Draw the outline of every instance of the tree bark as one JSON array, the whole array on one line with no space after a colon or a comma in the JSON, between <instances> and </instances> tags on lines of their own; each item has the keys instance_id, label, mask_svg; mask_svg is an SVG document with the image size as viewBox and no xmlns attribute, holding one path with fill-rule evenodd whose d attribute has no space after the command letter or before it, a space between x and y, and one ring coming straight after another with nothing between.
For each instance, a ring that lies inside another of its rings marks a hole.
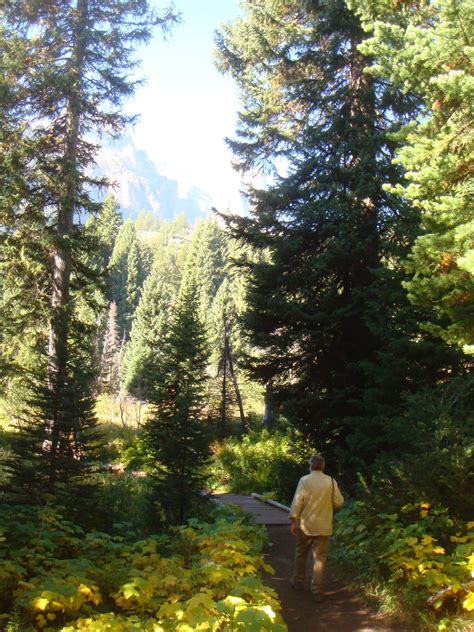
<instances>
[{"instance_id":1,"label":"tree bark","mask_svg":"<svg viewBox=\"0 0 474 632\"><path fill-rule=\"evenodd\" d=\"M65 142L63 172L64 194L58 199L56 244L52 259L52 285L50 329L48 349L48 362L49 386L52 402L51 420L47 420L46 427L50 437L50 463L49 486L53 492L57 477L57 462L59 455L70 449L70 436L72 432L76 440L79 431L78 422L65 412L67 378L68 374L68 341L70 318L70 292L72 261L71 241L74 228L74 212L76 204L79 184L78 179L78 149L80 134L81 108L81 95L87 34L88 0L78 0L72 57L71 85L67 100L67 110L65 124Z\"/></svg>"},{"instance_id":2,"label":"tree bark","mask_svg":"<svg viewBox=\"0 0 474 632\"><path fill-rule=\"evenodd\" d=\"M225 358L227 358L228 365L229 367L229 371L234 387L237 402L239 409L240 419L241 423L244 428L246 427L246 419L245 417L242 399L238 382L234 369L232 355L231 351L229 338L227 334L225 336Z\"/></svg>"},{"instance_id":3,"label":"tree bark","mask_svg":"<svg viewBox=\"0 0 474 632\"><path fill-rule=\"evenodd\" d=\"M268 382L265 387L264 413L262 422L262 426L268 430L272 430L274 428L276 419L272 396L272 387L271 382Z\"/></svg>"},{"instance_id":4,"label":"tree bark","mask_svg":"<svg viewBox=\"0 0 474 632\"><path fill-rule=\"evenodd\" d=\"M228 394L227 389L227 360L226 351L224 347L224 353L222 370L223 370L222 390L221 397L222 401L221 410L221 416L220 420L221 426L221 431L222 437L225 437L227 429L227 398Z\"/></svg>"}]
</instances>

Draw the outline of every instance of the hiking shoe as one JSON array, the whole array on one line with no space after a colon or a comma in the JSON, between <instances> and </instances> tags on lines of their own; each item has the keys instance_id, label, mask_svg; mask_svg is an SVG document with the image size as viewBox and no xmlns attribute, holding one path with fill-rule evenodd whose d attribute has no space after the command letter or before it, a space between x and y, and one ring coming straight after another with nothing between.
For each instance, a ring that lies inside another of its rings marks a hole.
<instances>
[{"instance_id":1,"label":"hiking shoe","mask_svg":"<svg viewBox=\"0 0 474 632\"><path fill-rule=\"evenodd\" d=\"M302 591L304 588L303 584L299 582L296 582L292 580L290 580L289 583L292 588L298 591Z\"/></svg>"}]
</instances>

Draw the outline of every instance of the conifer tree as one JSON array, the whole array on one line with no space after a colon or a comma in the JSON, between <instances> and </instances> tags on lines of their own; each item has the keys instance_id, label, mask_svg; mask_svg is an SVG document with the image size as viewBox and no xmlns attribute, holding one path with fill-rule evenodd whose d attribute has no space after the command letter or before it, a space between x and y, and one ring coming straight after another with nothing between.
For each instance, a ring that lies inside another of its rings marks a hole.
<instances>
[{"instance_id":1,"label":"conifer tree","mask_svg":"<svg viewBox=\"0 0 474 632\"><path fill-rule=\"evenodd\" d=\"M25 373L38 364L44 367L45 361L40 361L45 342L49 303L46 289L49 263L43 237L47 228L47 219L44 214L45 198L41 185L41 179L34 167L39 144L33 138L26 138L23 102L27 96L26 80L32 61L38 53L38 43L27 38L13 26L9 17L10 7L2 7L0 29L0 73L2 77L2 87L0 91L0 127L1 131L0 154L0 225L0 269L1 273L0 352L1 388L4 396L8 397L11 390L17 392L25 380Z\"/></svg>"},{"instance_id":2,"label":"conifer tree","mask_svg":"<svg viewBox=\"0 0 474 632\"><path fill-rule=\"evenodd\" d=\"M117 303L117 315L121 336L128 339L130 333L133 316L139 302L144 281L148 275L151 262L148 249L139 243L133 222L129 219L123 224L118 233L110 261L110 298Z\"/></svg>"},{"instance_id":3,"label":"conifer tree","mask_svg":"<svg viewBox=\"0 0 474 632\"><path fill-rule=\"evenodd\" d=\"M228 425L232 405L238 405L241 425L245 427L246 421L240 389L236 371L233 344L235 336L237 313L236 306L232 296L229 280L225 277L213 301L210 314L210 335L213 363L216 367L217 378L220 383L220 394L219 417L222 435L227 435Z\"/></svg>"},{"instance_id":4,"label":"conifer tree","mask_svg":"<svg viewBox=\"0 0 474 632\"><path fill-rule=\"evenodd\" d=\"M110 275L109 264L117 235L123 222L117 199L110 193L101 206L97 215L91 215L86 222L85 233L91 244L91 249L87 257L87 264L95 269L101 280L101 289L95 292L99 308L95 313L96 328L93 364L101 371L101 361L104 339L106 333L108 310L114 301L109 301L110 289ZM100 388L100 376L95 385Z\"/></svg>"},{"instance_id":5,"label":"conifer tree","mask_svg":"<svg viewBox=\"0 0 474 632\"><path fill-rule=\"evenodd\" d=\"M94 234L99 244L99 260L98 264L101 270L108 267L112 254L117 236L120 229L123 224L123 220L118 201L112 193L109 194L101 206L100 210L96 216L91 216L88 225L89 230Z\"/></svg>"},{"instance_id":6,"label":"conifer tree","mask_svg":"<svg viewBox=\"0 0 474 632\"><path fill-rule=\"evenodd\" d=\"M118 392L120 383L120 368L121 344L120 335L117 318L117 310L116 305L113 301L109 306L109 311L102 349L102 354L100 366L100 391L110 394L115 394Z\"/></svg>"},{"instance_id":7,"label":"conifer tree","mask_svg":"<svg viewBox=\"0 0 474 632\"><path fill-rule=\"evenodd\" d=\"M206 371L208 352L206 338L198 317L198 293L187 276L183 281L178 300L174 308L168 336L165 340L160 370L156 372L152 399L153 413L146 430L146 441L148 450L152 457L151 465L154 479L154 498L170 524L182 523L199 501L201 492L205 489L206 481L205 468L209 459L209 442L203 422L205 417L204 391L207 378Z\"/></svg>"},{"instance_id":8,"label":"conifer tree","mask_svg":"<svg viewBox=\"0 0 474 632\"><path fill-rule=\"evenodd\" d=\"M242 310L242 278L232 270L232 259L236 246L214 218L198 224L185 259L185 268L199 295L199 317L205 326L212 355L211 361L215 368L217 374L215 382L211 387L215 394L213 398L218 404L221 429L226 427L232 405L238 406L241 423L245 427L245 415L237 375L236 362L241 351L242 342L237 321L237 312Z\"/></svg>"},{"instance_id":9,"label":"conifer tree","mask_svg":"<svg viewBox=\"0 0 474 632\"><path fill-rule=\"evenodd\" d=\"M415 92L423 101L424 107L418 118L400 132L399 137L403 144L395 160L403 167L408 181L393 188L399 195L408 200L421 212L422 229L407 260L410 278L405 284L411 301L430 317L424 327L449 343L469 350L474 343L474 223L472 157L474 146L474 90L472 78L472 57L469 53L474 42L474 19L471 3L466 0L436 0L421 6L410 2L395 7L384 3L369 4L356 0L352 3L358 10L371 37L364 45L363 50L374 58L371 74L388 79L408 92Z\"/></svg>"},{"instance_id":10,"label":"conifer tree","mask_svg":"<svg viewBox=\"0 0 474 632\"><path fill-rule=\"evenodd\" d=\"M131 250L132 245L136 239L135 229L132 221L129 218L121 227L117 235L110 261L110 294L111 300L115 301L117 305L119 326L122 335L124 334L128 308L126 291L128 278L128 256Z\"/></svg>"},{"instance_id":11,"label":"conifer tree","mask_svg":"<svg viewBox=\"0 0 474 632\"><path fill-rule=\"evenodd\" d=\"M252 217L230 219L234 234L266 256L249 259L248 309L245 319L252 345L260 351L253 361L253 372L263 383L271 383L274 397L288 417L310 436L319 448L339 456L339 463L358 466L372 461L380 451L400 448L400 440L385 421L397 410L404 393L412 388L415 364L419 383L432 378L438 369L429 362L423 338L412 345L409 338L417 328L401 287L403 276L400 261L416 232L418 219L405 202L384 189L384 183L399 182L400 171L390 162L396 145L386 136L395 123L412 113L416 100L402 95L383 82L377 82L363 71L367 63L358 48L365 35L359 21L342 2L256 0L243 3L245 16L223 29L218 38L220 68L232 75L241 91L243 108L238 117L237 140L229 141L240 170L272 168L272 178L266 190L249 189L249 198L254 210Z\"/></svg>"},{"instance_id":12,"label":"conifer tree","mask_svg":"<svg viewBox=\"0 0 474 632\"><path fill-rule=\"evenodd\" d=\"M130 333L132 318L139 302L146 273L142 263L141 250L138 242L136 239L132 244L130 251L127 258L127 271L126 294L127 308L125 318L125 331Z\"/></svg>"},{"instance_id":13,"label":"conifer tree","mask_svg":"<svg viewBox=\"0 0 474 632\"><path fill-rule=\"evenodd\" d=\"M130 341L127 347L124 359L123 383L126 390L140 400L147 400L152 397L155 381L161 368L164 345L168 332L170 312L175 295L175 290L161 268L155 268L146 280L138 307L135 313L131 331Z\"/></svg>"},{"instance_id":14,"label":"conifer tree","mask_svg":"<svg viewBox=\"0 0 474 632\"><path fill-rule=\"evenodd\" d=\"M197 287L199 294L199 315L202 321L206 320L213 300L226 274L226 269L228 265L227 244L227 238L223 230L219 226L216 220L211 219L197 225L186 261L186 266L192 277L191 281Z\"/></svg>"},{"instance_id":15,"label":"conifer tree","mask_svg":"<svg viewBox=\"0 0 474 632\"><path fill-rule=\"evenodd\" d=\"M106 181L94 179L87 168L92 166L97 147L89 140L105 132L117 136L131 119L122 112L123 100L132 94L137 82L128 78L136 63L132 58L133 46L148 40L154 25L167 26L172 17L169 13L162 17L150 12L146 0L79 0L72 2L29 0L25 3L8 2L3 5L4 35L13 51L18 41L24 42L28 54L17 67L10 66L8 84L12 89L8 115L13 117L10 130L16 133L19 153L9 152L10 163L3 174L15 196L9 200L9 230L6 234L8 262L23 260L22 252L28 253L27 261L37 264L35 274L30 273L12 304L12 311L28 304L28 292L36 297L31 307L41 306L34 321L44 317L42 330L48 337L45 360L34 378L42 386L34 404L39 416L22 426L22 437L30 447L15 452L11 462L11 486L31 500L40 501L43 493L72 494L72 481L78 480L87 467L85 438L87 425L93 425L92 402L88 390L91 382L90 361L93 327L81 318L98 279L86 263L93 248L81 222L82 215L96 212L97 208L90 195L91 188ZM21 178L13 177L17 157L21 163Z\"/></svg>"},{"instance_id":16,"label":"conifer tree","mask_svg":"<svg viewBox=\"0 0 474 632\"><path fill-rule=\"evenodd\" d=\"M152 233L160 231L160 220L151 212L141 211L138 215L135 221L135 226L137 231L152 232Z\"/></svg>"}]
</instances>

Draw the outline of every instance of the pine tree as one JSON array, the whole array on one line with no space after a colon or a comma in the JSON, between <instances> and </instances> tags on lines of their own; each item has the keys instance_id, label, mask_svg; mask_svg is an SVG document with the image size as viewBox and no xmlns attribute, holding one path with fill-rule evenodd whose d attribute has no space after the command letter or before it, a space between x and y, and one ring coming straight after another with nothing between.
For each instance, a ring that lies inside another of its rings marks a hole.
<instances>
[{"instance_id":1,"label":"pine tree","mask_svg":"<svg viewBox=\"0 0 474 632\"><path fill-rule=\"evenodd\" d=\"M123 224L118 233L110 261L110 298L117 303L118 320L121 336L128 339L130 333L133 316L139 302L144 282L150 270L151 260L149 249L139 243L133 222L129 219Z\"/></svg>"},{"instance_id":2,"label":"pine tree","mask_svg":"<svg viewBox=\"0 0 474 632\"><path fill-rule=\"evenodd\" d=\"M141 211L138 215L135 221L135 226L137 231L148 232L154 233L160 231L160 220L151 212Z\"/></svg>"},{"instance_id":3,"label":"pine tree","mask_svg":"<svg viewBox=\"0 0 474 632\"><path fill-rule=\"evenodd\" d=\"M365 35L358 20L343 3L258 0L244 3L245 17L224 28L218 39L221 69L231 74L240 88L243 102L236 139L230 143L242 171L261 167L274 170L267 190L250 189L249 195L254 211L251 218L230 218L235 235L264 255L247 261L250 273L246 322L252 345L260 351L253 361L253 374L266 384L271 383L275 399L287 417L299 426L322 449L339 457L341 465L358 466L372 462L379 452L399 449L400 441L385 421L397 410L404 393L412 389L415 357L418 383L431 378L438 368L430 365L424 339L410 345L410 335L417 330L401 287L403 276L400 262L417 230L417 216L404 202L385 190L384 183L399 182L400 172L391 162L395 146L386 133L413 111L415 101L364 73L367 63L358 48Z\"/></svg>"},{"instance_id":4,"label":"pine tree","mask_svg":"<svg viewBox=\"0 0 474 632\"><path fill-rule=\"evenodd\" d=\"M142 264L141 251L137 239L132 244L130 251L127 258L127 273L126 292L127 310L125 316L125 332L130 333L132 319L139 302L146 273Z\"/></svg>"},{"instance_id":5,"label":"pine tree","mask_svg":"<svg viewBox=\"0 0 474 632\"><path fill-rule=\"evenodd\" d=\"M242 426L246 424L244 410L237 375L237 364L242 345L242 339L237 321L238 305L242 308L242 286L241 277L232 268L232 259L236 246L214 218L198 224L185 259L185 269L199 296L199 316L206 329L214 366L217 374L211 389L215 394L211 396L219 409L218 415L221 425L221 431L225 434L232 406L237 405Z\"/></svg>"},{"instance_id":6,"label":"pine tree","mask_svg":"<svg viewBox=\"0 0 474 632\"><path fill-rule=\"evenodd\" d=\"M98 279L87 263L92 247L80 219L82 215L97 212L89 192L93 186L106 184L93 178L88 171L97 149L90 139L105 132L117 136L131 118L123 114L121 107L125 98L132 94L137 83L128 79L129 71L137 64L131 57L134 45L149 40L153 25L170 23L171 15L160 18L149 11L146 0L118 1L79 0L73 3L30 0L26 3L6 3L3 7L4 35L12 51L21 40L27 53L18 66L9 65L8 115L12 120L7 129L16 135L18 152L9 151L9 163L3 175L9 186L9 230L5 233L7 253L3 262L20 262L11 276L27 262L29 274L16 296L8 289L11 312L20 313L23 305L28 305L28 293L35 295L32 308L42 305L34 320L44 317L42 330L48 337L46 357L35 375L38 392L33 406L40 413L22 426L22 437L30 447L18 448L11 460L11 488L39 502L45 493L72 494L72 482L80 478L88 466L86 439L87 427L94 424L89 389L92 377L89 367L94 327L82 319ZM20 177L13 176L18 160L21 164Z\"/></svg>"},{"instance_id":7,"label":"pine tree","mask_svg":"<svg viewBox=\"0 0 474 632\"><path fill-rule=\"evenodd\" d=\"M233 345L233 341L235 334L237 313L236 306L231 295L231 288L229 280L225 277L215 297L210 312L210 335L213 363L216 367L217 378L220 388L219 418L221 433L224 437L228 433L232 407L234 405L238 406L241 424L244 429L246 422L241 393L236 372Z\"/></svg>"},{"instance_id":8,"label":"pine tree","mask_svg":"<svg viewBox=\"0 0 474 632\"><path fill-rule=\"evenodd\" d=\"M155 268L146 281L143 290L142 296L135 314L131 331L130 342L127 347L124 359L123 384L127 391L140 400L148 400L153 396L154 383L161 368L164 345L168 332L171 306L176 295L172 284L161 268Z\"/></svg>"},{"instance_id":9,"label":"pine tree","mask_svg":"<svg viewBox=\"0 0 474 632\"><path fill-rule=\"evenodd\" d=\"M99 213L95 216L91 216L87 224L88 229L94 234L99 244L99 260L98 264L101 269L107 268L111 258L115 242L120 229L123 224L123 219L118 201L112 193L109 194L101 206Z\"/></svg>"},{"instance_id":10,"label":"pine tree","mask_svg":"<svg viewBox=\"0 0 474 632\"><path fill-rule=\"evenodd\" d=\"M38 147L34 139L26 137L23 103L27 95L26 79L32 62L38 52L38 42L27 39L15 29L8 17L10 7L4 7L0 28L0 73L2 77L2 88L0 92L0 162L2 166L0 173L0 266L1 273L0 352L1 387L4 396L9 397L11 391L18 393L25 384L25 373L38 365L45 366L45 360L41 356L45 341L49 302L47 294L47 282L49 263L49 256L44 246L44 235L47 230L47 219L44 214L45 198L41 185L41 179L34 168Z\"/></svg>"},{"instance_id":11,"label":"pine tree","mask_svg":"<svg viewBox=\"0 0 474 632\"><path fill-rule=\"evenodd\" d=\"M211 219L201 223L196 228L186 261L186 265L192 278L192 282L197 287L199 294L199 317L205 322L213 300L226 274L226 268L228 264L227 244L228 240L224 232L215 220Z\"/></svg>"},{"instance_id":12,"label":"pine tree","mask_svg":"<svg viewBox=\"0 0 474 632\"><path fill-rule=\"evenodd\" d=\"M113 301L109 306L109 312L102 350L101 364L100 369L100 391L110 394L117 394L120 384L120 369L121 346L120 334L117 319L117 310L116 305Z\"/></svg>"},{"instance_id":13,"label":"pine tree","mask_svg":"<svg viewBox=\"0 0 474 632\"><path fill-rule=\"evenodd\" d=\"M206 338L198 318L198 293L187 278L183 282L178 301L174 309L169 333L164 344L161 367L157 372L152 399L153 415L147 425L146 438L147 448L153 459L151 464L154 481L154 498L170 524L181 524L199 501L201 493L205 488L206 482L205 468L210 457L208 441L203 423L205 415L204 391L207 378L206 371L207 359Z\"/></svg>"},{"instance_id":14,"label":"pine tree","mask_svg":"<svg viewBox=\"0 0 474 632\"><path fill-rule=\"evenodd\" d=\"M117 235L110 261L110 297L117 305L118 319L121 335L125 335L126 323L128 319L127 285L128 277L128 256L131 250L132 245L136 239L135 229L132 221L129 218L121 227Z\"/></svg>"},{"instance_id":15,"label":"pine tree","mask_svg":"<svg viewBox=\"0 0 474 632\"><path fill-rule=\"evenodd\" d=\"M400 132L403 147L398 151L396 160L404 169L408 182L393 189L421 211L422 229L407 260L407 268L411 277L405 284L411 301L430 317L424 328L450 343L469 350L474 343L474 231L472 157L474 146L474 90L472 82L472 57L469 52L474 36L474 19L471 4L465 0L436 0L420 7L409 2L395 8L382 3L372 5L354 0L354 4L364 20L365 27L373 36L364 45L364 50L375 58L371 71L375 75L388 79L405 90L417 93L423 101L424 107L418 118Z\"/></svg>"},{"instance_id":16,"label":"pine tree","mask_svg":"<svg viewBox=\"0 0 474 632\"><path fill-rule=\"evenodd\" d=\"M101 280L100 296L96 291L96 299L100 304L94 315L96 326L93 363L101 372L101 361L103 343L106 331L109 306L115 301L109 301L110 287L110 275L109 264L117 235L123 223L123 219L120 211L118 202L113 194L109 194L97 214L89 217L86 223L85 232L91 244L91 250L88 254L87 265L95 269ZM100 387L100 377L95 387Z\"/></svg>"}]
</instances>

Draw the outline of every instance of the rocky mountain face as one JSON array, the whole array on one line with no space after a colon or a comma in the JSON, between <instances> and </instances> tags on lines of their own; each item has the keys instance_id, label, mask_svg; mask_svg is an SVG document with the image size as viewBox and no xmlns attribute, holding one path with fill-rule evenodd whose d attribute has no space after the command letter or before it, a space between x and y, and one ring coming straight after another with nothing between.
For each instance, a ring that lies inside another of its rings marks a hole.
<instances>
[{"instance_id":1,"label":"rocky mountain face","mask_svg":"<svg viewBox=\"0 0 474 632\"><path fill-rule=\"evenodd\" d=\"M206 217L209 213L212 206L212 200L206 193L196 187L192 187L183 192L178 181L166 177L159 173L154 162L150 159L145 151L137 149L131 137L126 135L121 139L111 144L102 146L97 158L97 165L94 171L94 175L105 176L117 186L113 190L119 202L125 219L129 217L135 219L141 211L151 212L159 219L172 219L178 215L184 213L187 219L192 223L197 219Z\"/></svg>"}]
</instances>

